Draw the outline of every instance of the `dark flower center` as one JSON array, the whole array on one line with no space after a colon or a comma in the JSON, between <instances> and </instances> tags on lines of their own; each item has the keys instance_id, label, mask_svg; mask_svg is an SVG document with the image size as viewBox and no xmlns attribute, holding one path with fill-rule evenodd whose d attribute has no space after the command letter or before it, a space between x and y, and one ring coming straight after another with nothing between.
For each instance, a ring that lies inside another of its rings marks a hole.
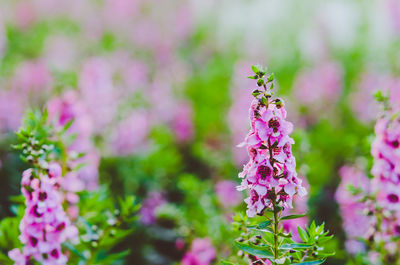
<instances>
[{"instance_id":1,"label":"dark flower center","mask_svg":"<svg viewBox=\"0 0 400 265\"><path fill-rule=\"evenodd\" d=\"M47 199L47 193L45 192L40 192L39 195L39 200L41 201L45 201L43 200Z\"/></svg>"},{"instance_id":2,"label":"dark flower center","mask_svg":"<svg viewBox=\"0 0 400 265\"><path fill-rule=\"evenodd\" d=\"M57 231L61 231L64 230L66 226L64 222L60 224L59 224L56 229Z\"/></svg>"},{"instance_id":3,"label":"dark flower center","mask_svg":"<svg viewBox=\"0 0 400 265\"><path fill-rule=\"evenodd\" d=\"M399 198L396 194L390 194L389 196L388 194L388 199L391 203L395 203L399 202L400 199Z\"/></svg>"},{"instance_id":4,"label":"dark flower center","mask_svg":"<svg viewBox=\"0 0 400 265\"><path fill-rule=\"evenodd\" d=\"M57 249L53 249L50 254L51 256L57 259L59 258L59 253Z\"/></svg>"},{"instance_id":5,"label":"dark flower center","mask_svg":"<svg viewBox=\"0 0 400 265\"><path fill-rule=\"evenodd\" d=\"M258 167L258 172L262 179L265 180L267 176L268 177L271 176L272 171L268 166L262 165Z\"/></svg>"},{"instance_id":6,"label":"dark flower center","mask_svg":"<svg viewBox=\"0 0 400 265\"><path fill-rule=\"evenodd\" d=\"M278 119L274 118L273 118L269 120L268 125L271 129L272 127L275 133L276 132L280 125L280 123Z\"/></svg>"},{"instance_id":7,"label":"dark flower center","mask_svg":"<svg viewBox=\"0 0 400 265\"><path fill-rule=\"evenodd\" d=\"M29 237L29 240L32 247L36 247L37 243L38 243L38 239L34 237Z\"/></svg>"},{"instance_id":8,"label":"dark flower center","mask_svg":"<svg viewBox=\"0 0 400 265\"><path fill-rule=\"evenodd\" d=\"M258 196L257 192L254 191L253 195L252 196L252 202L253 204L259 200L259 194Z\"/></svg>"},{"instance_id":9,"label":"dark flower center","mask_svg":"<svg viewBox=\"0 0 400 265\"><path fill-rule=\"evenodd\" d=\"M33 212L36 217L41 217L43 214L38 213L37 208L38 210L38 205L35 205L33 209Z\"/></svg>"}]
</instances>

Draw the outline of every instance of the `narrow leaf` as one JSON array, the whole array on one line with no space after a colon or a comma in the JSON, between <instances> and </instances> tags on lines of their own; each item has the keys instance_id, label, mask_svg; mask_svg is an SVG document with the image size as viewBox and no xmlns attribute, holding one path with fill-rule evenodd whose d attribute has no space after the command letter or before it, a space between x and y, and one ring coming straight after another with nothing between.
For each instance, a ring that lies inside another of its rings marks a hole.
<instances>
[{"instance_id":1,"label":"narrow leaf","mask_svg":"<svg viewBox=\"0 0 400 265\"><path fill-rule=\"evenodd\" d=\"M237 242L235 242L238 248L247 253L260 258L273 258L273 254L265 247L257 246L252 244L248 244Z\"/></svg>"},{"instance_id":2,"label":"narrow leaf","mask_svg":"<svg viewBox=\"0 0 400 265\"><path fill-rule=\"evenodd\" d=\"M306 249L312 247L312 245L297 243L293 243L289 244L284 244L280 247L283 249Z\"/></svg>"},{"instance_id":3,"label":"narrow leaf","mask_svg":"<svg viewBox=\"0 0 400 265\"><path fill-rule=\"evenodd\" d=\"M306 214L298 214L296 215L291 215L285 216L280 218L280 220L287 220L300 218L306 216Z\"/></svg>"},{"instance_id":4,"label":"narrow leaf","mask_svg":"<svg viewBox=\"0 0 400 265\"><path fill-rule=\"evenodd\" d=\"M230 263L232 262L222 260L221 263L223 265L234 265L234 263Z\"/></svg>"},{"instance_id":5,"label":"narrow leaf","mask_svg":"<svg viewBox=\"0 0 400 265\"><path fill-rule=\"evenodd\" d=\"M298 263L294 263L291 265L318 265L324 263L326 259L321 259L323 260L310 261Z\"/></svg>"},{"instance_id":6,"label":"narrow leaf","mask_svg":"<svg viewBox=\"0 0 400 265\"><path fill-rule=\"evenodd\" d=\"M298 225L297 231L298 229L298 233L303 242L307 242L309 238L308 239L308 235L306 231L299 226Z\"/></svg>"}]
</instances>

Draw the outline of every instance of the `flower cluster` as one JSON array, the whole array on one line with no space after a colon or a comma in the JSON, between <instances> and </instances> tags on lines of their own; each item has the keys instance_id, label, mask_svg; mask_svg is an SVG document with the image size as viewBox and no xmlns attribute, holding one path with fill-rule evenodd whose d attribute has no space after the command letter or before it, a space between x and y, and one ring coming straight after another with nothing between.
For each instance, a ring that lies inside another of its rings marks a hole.
<instances>
[{"instance_id":1,"label":"flower cluster","mask_svg":"<svg viewBox=\"0 0 400 265\"><path fill-rule=\"evenodd\" d=\"M374 176L373 182L371 186L374 187L376 194L377 208L386 209L382 213L383 217L382 224L381 223L382 240L387 243L387 247L397 249L399 247L390 242L392 237L395 236L400 235L400 118L395 114L391 116L387 115L379 119L375 127L376 138L373 143L372 148L372 154L374 158L374 165L372 169L372 173Z\"/></svg>"},{"instance_id":2,"label":"flower cluster","mask_svg":"<svg viewBox=\"0 0 400 265\"><path fill-rule=\"evenodd\" d=\"M257 214L262 215L266 208L273 208L277 205L287 208L292 208L293 195L297 193L301 196L307 195L306 189L301 185L302 181L297 177L295 157L292 154L291 147L295 141L289 136L293 129L292 123L286 121L286 111L283 105L283 101L279 99L272 99L271 83L274 77L270 76L265 84L262 78L257 84L264 87L264 93L258 90L252 91L255 98L252 103L250 109L250 119L251 129L243 144L246 145L250 160L244 167L243 171L239 175L240 178L244 178L238 189L243 190L248 189L251 195L245 199L248 208L247 214L250 218ZM261 71L255 69L256 77L266 75Z\"/></svg>"},{"instance_id":3,"label":"flower cluster","mask_svg":"<svg viewBox=\"0 0 400 265\"><path fill-rule=\"evenodd\" d=\"M216 255L216 251L214 247L212 246L211 241L207 238L198 238L193 241L191 247L190 251L187 252L183 258L182 262L182 265L190 265L194 264L199 265L209 265L215 259Z\"/></svg>"},{"instance_id":4,"label":"flower cluster","mask_svg":"<svg viewBox=\"0 0 400 265\"><path fill-rule=\"evenodd\" d=\"M215 190L218 200L224 208L228 208L236 206L242 201L242 197L240 193L235 192L236 187L236 183L232 181L227 180L223 180L216 183L215 188Z\"/></svg>"},{"instance_id":5,"label":"flower cluster","mask_svg":"<svg viewBox=\"0 0 400 265\"><path fill-rule=\"evenodd\" d=\"M361 191L368 194L370 183L368 178L362 170L355 166L343 166L339 172L341 179L341 181L335 194L335 198L338 203L343 223L343 228L346 233L347 239L345 243L346 250L350 253L354 254L362 252L365 250L365 245L358 239L362 238L366 239L370 233L370 229L375 222L374 217L365 215L367 208L367 204L363 200L364 196ZM351 189L360 191L358 194L354 194Z\"/></svg>"},{"instance_id":6,"label":"flower cluster","mask_svg":"<svg viewBox=\"0 0 400 265\"><path fill-rule=\"evenodd\" d=\"M61 195L59 191L59 184L62 170L59 164L52 163L47 166L47 171L33 169L31 168L23 172L22 183L22 192L26 201L26 207L25 214L20 224L20 228L21 232L20 239L24 246L22 253L19 249L12 250L9 254L10 258L14 260L16 265L27 265L32 258L42 264L66 264L67 258L62 252L61 245L64 241L77 235L77 231L76 227L72 226L68 217L62 207Z\"/></svg>"},{"instance_id":7,"label":"flower cluster","mask_svg":"<svg viewBox=\"0 0 400 265\"><path fill-rule=\"evenodd\" d=\"M310 219L306 216L304 216L299 218L291 219L283 221L282 226L285 232L289 233L289 232L293 235L293 240L297 242L302 242L298 232L298 227L305 229ZM308 212L308 207L307 203L310 196L304 195L306 196L295 196L293 200L293 209L286 208L282 213L282 215L291 215L296 214L300 215L304 213ZM300 177L302 181L302 186L309 190L309 183L305 177Z\"/></svg>"},{"instance_id":8,"label":"flower cluster","mask_svg":"<svg viewBox=\"0 0 400 265\"><path fill-rule=\"evenodd\" d=\"M69 172L66 177L69 181L63 181L66 185L62 187L67 191L76 192L84 189L93 190L98 187L98 168L100 160L100 156L98 151L91 140L93 133L93 121L86 108L84 102L79 99L79 95L75 91L69 90L59 97L54 98L49 101L47 105L50 119L56 130L61 131L68 123L72 122L67 131L67 135L75 135L74 141L68 145L68 149L67 152L70 159L69 167L73 168L81 164L85 165L76 172ZM80 154L84 154L82 157L76 158Z\"/></svg>"},{"instance_id":9,"label":"flower cluster","mask_svg":"<svg viewBox=\"0 0 400 265\"><path fill-rule=\"evenodd\" d=\"M162 193L155 191L150 193L144 201L143 200L142 206L139 212L140 216L140 222L146 225L151 225L155 223L156 221L156 217L157 209L166 203L166 201Z\"/></svg>"}]
</instances>

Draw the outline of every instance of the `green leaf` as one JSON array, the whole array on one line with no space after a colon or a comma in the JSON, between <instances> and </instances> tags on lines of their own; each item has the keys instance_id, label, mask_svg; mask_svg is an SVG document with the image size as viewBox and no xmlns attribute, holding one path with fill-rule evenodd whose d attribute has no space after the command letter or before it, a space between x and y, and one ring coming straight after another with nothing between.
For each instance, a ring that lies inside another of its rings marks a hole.
<instances>
[{"instance_id":1,"label":"green leaf","mask_svg":"<svg viewBox=\"0 0 400 265\"><path fill-rule=\"evenodd\" d=\"M221 263L223 265L234 265L234 263L230 263L232 262L222 260Z\"/></svg>"},{"instance_id":2,"label":"green leaf","mask_svg":"<svg viewBox=\"0 0 400 265\"><path fill-rule=\"evenodd\" d=\"M263 69L261 65L252 65L251 67L252 71L256 74L260 74L258 73L263 72Z\"/></svg>"},{"instance_id":3,"label":"green leaf","mask_svg":"<svg viewBox=\"0 0 400 265\"><path fill-rule=\"evenodd\" d=\"M73 253L75 254L83 260L87 260L85 256L78 250L76 249L74 245L68 242L66 242L62 244L67 248Z\"/></svg>"},{"instance_id":4,"label":"green leaf","mask_svg":"<svg viewBox=\"0 0 400 265\"><path fill-rule=\"evenodd\" d=\"M297 215L291 215L285 216L280 218L280 220L287 220L300 218L306 216L306 214L299 214Z\"/></svg>"},{"instance_id":5,"label":"green leaf","mask_svg":"<svg viewBox=\"0 0 400 265\"><path fill-rule=\"evenodd\" d=\"M262 92L258 90L254 90L252 93L253 96L257 96L261 94Z\"/></svg>"},{"instance_id":6,"label":"green leaf","mask_svg":"<svg viewBox=\"0 0 400 265\"><path fill-rule=\"evenodd\" d=\"M258 79L257 84L259 86L265 85L264 84L264 80L262 79Z\"/></svg>"},{"instance_id":7,"label":"green leaf","mask_svg":"<svg viewBox=\"0 0 400 265\"><path fill-rule=\"evenodd\" d=\"M278 237L279 236L287 238L292 238L292 234L291 233L287 234L280 232L282 233L278 233Z\"/></svg>"},{"instance_id":8,"label":"green leaf","mask_svg":"<svg viewBox=\"0 0 400 265\"><path fill-rule=\"evenodd\" d=\"M270 82L274 80L274 74L273 73L268 77L267 82Z\"/></svg>"},{"instance_id":9,"label":"green leaf","mask_svg":"<svg viewBox=\"0 0 400 265\"><path fill-rule=\"evenodd\" d=\"M249 79L257 79L259 77L256 75L254 76L248 76Z\"/></svg>"},{"instance_id":10,"label":"green leaf","mask_svg":"<svg viewBox=\"0 0 400 265\"><path fill-rule=\"evenodd\" d=\"M267 221L262 222L258 224L258 228L261 229L263 229L271 225L272 221L271 220L267 220Z\"/></svg>"},{"instance_id":11,"label":"green leaf","mask_svg":"<svg viewBox=\"0 0 400 265\"><path fill-rule=\"evenodd\" d=\"M238 248L247 253L261 258L273 258L273 254L265 247L257 246L252 244L248 244L237 242L235 242Z\"/></svg>"},{"instance_id":12,"label":"green leaf","mask_svg":"<svg viewBox=\"0 0 400 265\"><path fill-rule=\"evenodd\" d=\"M304 229L299 226L298 225L297 231L298 229L298 233L303 242L307 242L309 238L307 233Z\"/></svg>"},{"instance_id":13,"label":"green leaf","mask_svg":"<svg viewBox=\"0 0 400 265\"><path fill-rule=\"evenodd\" d=\"M379 91L376 91L373 95L375 99L379 102L383 102L387 99L386 98L383 94L381 90L377 90Z\"/></svg>"},{"instance_id":14,"label":"green leaf","mask_svg":"<svg viewBox=\"0 0 400 265\"><path fill-rule=\"evenodd\" d=\"M312 245L306 244L296 243L293 243L289 244L284 244L280 247L283 249L289 249L287 250L294 249L306 249L312 247Z\"/></svg>"},{"instance_id":15,"label":"green leaf","mask_svg":"<svg viewBox=\"0 0 400 265\"><path fill-rule=\"evenodd\" d=\"M309 261L298 263L294 263L291 265L316 265L324 263L327 260L325 259L321 259L323 260Z\"/></svg>"}]
</instances>

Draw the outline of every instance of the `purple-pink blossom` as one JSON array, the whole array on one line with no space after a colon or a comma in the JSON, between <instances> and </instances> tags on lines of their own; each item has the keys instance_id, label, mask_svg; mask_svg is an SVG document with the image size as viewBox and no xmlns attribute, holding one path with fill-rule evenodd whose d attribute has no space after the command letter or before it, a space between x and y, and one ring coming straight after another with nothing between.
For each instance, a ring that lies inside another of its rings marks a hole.
<instances>
[{"instance_id":1,"label":"purple-pink blossom","mask_svg":"<svg viewBox=\"0 0 400 265\"><path fill-rule=\"evenodd\" d=\"M190 141L193 136L193 132L194 130L192 120L192 109L188 102L181 102L177 107L175 113L175 115L172 121L172 128L175 133L176 136L178 141L183 142Z\"/></svg>"},{"instance_id":2,"label":"purple-pink blossom","mask_svg":"<svg viewBox=\"0 0 400 265\"><path fill-rule=\"evenodd\" d=\"M81 190L85 188L89 190L95 189L98 185L98 168L100 160L100 156L91 139L94 130L93 121L86 108L83 102L79 99L79 95L74 90L69 90L59 97L51 99L47 105L50 120L58 131L69 122L73 122L66 133L76 135L74 141L68 146L67 151L70 158L70 167L72 168L79 164L84 163L84 166L77 172L72 172L68 175L68 179L70 180L74 179L73 183L75 183L73 188L74 192L78 191L78 187L81 187ZM73 157L80 153L86 154L79 159ZM71 185L65 188L66 192L71 190Z\"/></svg>"},{"instance_id":3,"label":"purple-pink blossom","mask_svg":"<svg viewBox=\"0 0 400 265\"><path fill-rule=\"evenodd\" d=\"M397 112L387 111L385 116L381 117L377 122L375 128L376 137L372 145L372 154L374 158L374 164L371 172L374 176L372 183L373 190L376 194L376 199L377 207L384 209L381 232L381 239L385 242L388 249L398 248L398 241L393 241L393 237L400 234L400 167L400 119Z\"/></svg>"},{"instance_id":4,"label":"purple-pink blossom","mask_svg":"<svg viewBox=\"0 0 400 265\"><path fill-rule=\"evenodd\" d=\"M217 183L215 187L216 193L219 201L222 205L223 207L227 208L232 207L237 205L242 201L242 197L241 194L237 193L236 190L236 186L237 186L236 182L227 180L225 180Z\"/></svg>"},{"instance_id":5,"label":"purple-pink blossom","mask_svg":"<svg viewBox=\"0 0 400 265\"><path fill-rule=\"evenodd\" d=\"M52 163L49 168L47 173L42 172L42 170L30 169L24 171L21 184L22 193L25 197L26 207L24 216L20 224L21 235L19 237L24 246L22 250L16 249L12 250L9 254L10 258L14 260L16 264L24 265L32 258L42 264L67 264L67 258L62 251L62 243L68 239L76 237L78 232L76 227L72 225L62 206L61 194L58 187L61 176L61 168L57 163Z\"/></svg>"},{"instance_id":6,"label":"purple-pink blossom","mask_svg":"<svg viewBox=\"0 0 400 265\"><path fill-rule=\"evenodd\" d=\"M250 89L254 86L254 81L247 79L241 78L244 76L248 76L252 75L250 68L251 64L247 62L241 62L236 65L233 77L233 83L231 89L232 104L229 111L228 118L228 123L232 136L232 142L234 143L232 153L233 151L233 158L237 165L241 165L246 162L247 158L247 154L240 149L235 146L244 140L243 139L247 134L250 127L248 119L248 106L252 103L253 98L250 92L249 94Z\"/></svg>"},{"instance_id":7,"label":"purple-pink blossom","mask_svg":"<svg viewBox=\"0 0 400 265\"><path fill-rule=\"evenodd\" d=\"M141 223L148 225L154 224L156 220L156 212L158 208L166 203L166 201L162 193L154 191L150 192L146 199L143 201L142 206L139 212L140 218Z\"/></svg>"},{"instance_id":8,"label":"purple-pink blossom","mask_svg":"<svg viewBox=\"0 0 400 265\"><path fill-rule=\"evenodd\" d=\"M301 72L294 82L294 93L296 98L300 103L311 107L316 105L323 106L322 104L333 103L337 100L340 95L342 86L341 74L341 70L337 63L327 61L323 61L313 69L303 72Z\"/></svg>"},{"instance_id":9,"label":"purple-pink blossom","mask_svg":"<svg viewBox=\"0 0 400 265\"><path fill-rule=\"evenodd\" d=\"M266 208L273 208L275 203L279 204L285 208L292 208L293 197L296 193L304 197L307 193L306 189L302 186L302 180L297 176L296 167L296 161L291 149L294 140L289 136L293 129L293 125L286 120L286 112L282 100L278 99L273 100L269 99L265 105L259 98L255 98L250 107L250 120L251 128L243 144L247 149L250 160L244 167L242 172L238 176L244 179L237 190L248 190L250 196L245 199L247 206L247 215L250 217L257 215L262 215Z\"/></svg>"},{"instance_id":10,"label":"purple-pink blossom","mask_svg":"<svg viewBox=\"0 0 400 265\"><path fill-rule=\"evenodd\" d=\"M305 229L308 223L308 218L309 217L305 216L304 217L293 219L286 220L282 222L284 230L287 232L291 232L293 236L293 240L298 241L296 242L301 242L301 239L298 233L298 227ZM305 214L308 210L308 196L306 195L304 196L295 196L293 200L293 205L295 206L291 209L287 208L283 210L282 215L303 214ZM304 188L309 189L309 185L306 178L301 176L302 184Z\"/></svg>"},{"instance_id":11,"label":"purple-pink blossom","mask_svg":"<svg viewBox=\"0 0 400 265\"><path fill-rule=\"evenodd\" d=\"M365 245L357 239L360 238L366 238L370 229L374 222L374 218L370 217L366 215L367 205L360 200L366 195L364 194L369 194L370 184L369 180L365 173L360 169L354 166L343 166L339 172L341 179L341 181L335 194L335 198L339 205L340 212L342 219L342 224L343 228L346 233L346 239L345 246L348 252L353 254L365 251ZM354 195L349 189L352 187L361 191L358 195Z\"/></svg>"},{"instance_id":12,"label":"purple-pink blossom","mask_svg":"<svg viewBox=\"0 0 400 265\"><path fill-rule=\"evenodd\" d=\"M215 259L216 255L216 251L211 242L210 239L206 238L198 238L193 240L190 250L185 254L181 262L182 265L209 265Z\"/></svg>"},{"instance_id":13,"label":"purple-pink blossom","mask_svg":"<svg viewBox=\"0 0 400 265\"><path fill-rule=\"evenodd\" d=\"M133 110L129 116L118 123L116 127L111 136L110 145L114 154L123 155L128 155L136 153L144 148L147 144L147 140L150 130L149 113L144 110Z\"/></svg>"}]
</instances>

